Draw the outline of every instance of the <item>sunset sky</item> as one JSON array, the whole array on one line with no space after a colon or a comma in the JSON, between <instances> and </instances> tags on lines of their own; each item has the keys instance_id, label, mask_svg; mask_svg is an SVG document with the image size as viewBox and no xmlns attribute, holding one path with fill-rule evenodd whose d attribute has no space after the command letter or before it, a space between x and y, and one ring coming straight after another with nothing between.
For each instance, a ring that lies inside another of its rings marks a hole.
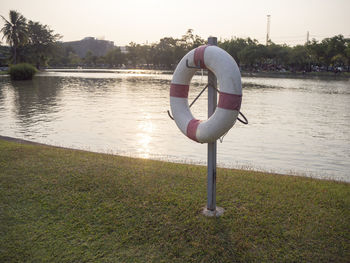
<instances>
[{"instance_id":1,"label":"sunset sky","mask_svg":"<svg viewBox=\"0 0 350 263\"><path fill-rule=\"evenodd\" d=\"M10 10L16 10L21 13L27 18L48 25L57 33L63 35L62 41L79 40L88 36L96 37L114 41L116 45L127 45L132 41L137 43L156 42L163 37L170 36L176 38L181 37L189 28L194 29L194 33L206 39L210 35L223 39L228 39L234 36L255 38L261 43L265 43L267 14L271 15L270 36L273 42L280 44L285 43L289 45L302 44L306 41L307 30L310 32L310 38L320 39L340 34L350 38L350 0L344 0L264 0L246 0L242 1L230 0L176 0L172 1L164 0L128 0L124 1L114 0L101 0L97 1L85 0L61 0L57 1L41 0L0 0L0 14L7 18ZM2 20L0 26L4 26Z\"/></svg>"}]
</instances>

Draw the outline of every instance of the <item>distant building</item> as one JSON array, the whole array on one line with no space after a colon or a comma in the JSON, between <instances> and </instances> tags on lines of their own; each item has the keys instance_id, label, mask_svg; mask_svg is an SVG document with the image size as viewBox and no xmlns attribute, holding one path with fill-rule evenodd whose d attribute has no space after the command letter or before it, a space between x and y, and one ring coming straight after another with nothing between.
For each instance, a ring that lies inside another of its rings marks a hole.
<instances>
[{"instance_id":1,"label":"distant building","mask_svg":"<svg viewBox=\"0 0 350 263\"><path fill-rule=\"evenodd\" d=\"M93 55L98 56L104 56L107 52L115 47L113 41L104 40L100 40L93 37L85 37L84 39L77 41L64 42L63 45L67 47L69 46L72 47L75 52L80 58L84 58L86 56L87 52L91 51Z\"/></svg>"},{"instance_id":2,"label":"distant building","mask_svg":"<svg viewBox=\"0 0 350 263\"><path fill-rule=\"evenodd\" d=\"M121 46L119 47L121 51L121 53L127 54L125 53L128 53L127 47L125 46Z\"/></svg>"}]
</instances>

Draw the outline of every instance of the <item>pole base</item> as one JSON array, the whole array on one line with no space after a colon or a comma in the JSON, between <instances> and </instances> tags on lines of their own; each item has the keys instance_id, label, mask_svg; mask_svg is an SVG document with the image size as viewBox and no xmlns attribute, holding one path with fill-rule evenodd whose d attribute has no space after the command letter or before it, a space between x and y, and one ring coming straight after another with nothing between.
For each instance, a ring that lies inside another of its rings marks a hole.
<instances>
[{"instance_id":1,"label":"pole base","mask_svg":"<svg viewBox=\"0 0 350 263\"><path fill-rule=\"evenodd\" d=\"M217 207L216 206L216 210L212 211L213 210L208 210L207 207L204 207L202 211L202 213L204 216L211 217L218 217L222 216L225 210L223 209L225 208Z\"/></svg>"}]
</instances>

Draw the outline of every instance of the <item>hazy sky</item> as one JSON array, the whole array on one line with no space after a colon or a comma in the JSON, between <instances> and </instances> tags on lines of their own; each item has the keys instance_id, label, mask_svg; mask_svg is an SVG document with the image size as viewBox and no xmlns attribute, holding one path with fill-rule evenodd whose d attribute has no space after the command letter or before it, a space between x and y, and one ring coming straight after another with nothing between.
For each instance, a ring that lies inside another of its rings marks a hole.
<instances>
[{"instance_id":1,"label":"hazy sky","mask_svg":"<svg viewBox=\"0 0 350 263\"><path fill-rule=\"evenodd\" d=\"M350 0L244 0L240 1L232 0L143 0L97 0L93 1L89 0L0 0L0 14L7 18L9 10L16 10L23 14L26 18L46 24L57 33L63 35L63 41L79 40L87 36L101 37L114 41L116 45L126 45L132 41L137 43L156 42L163 37L169 36L177 38L182 36L189 28L194 29L194 33L206 39L209 35L224 39L234 36L241 37L250 37L258 39L261 43L265 43L267 14L271 15L270 37L274 43L286 43L290 45L303 44L306 40L307 31L310 31L310 38L320 39L340 34L350 38ZM4 26L2 20L0 26Z\"/></svg>"}]
</instances>

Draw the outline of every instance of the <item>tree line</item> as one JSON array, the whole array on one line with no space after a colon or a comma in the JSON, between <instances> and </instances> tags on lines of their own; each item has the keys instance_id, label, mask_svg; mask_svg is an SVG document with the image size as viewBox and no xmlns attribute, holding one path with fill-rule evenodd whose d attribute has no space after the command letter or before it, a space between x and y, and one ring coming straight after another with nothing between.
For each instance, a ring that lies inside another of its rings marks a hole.
<instances>
[{"instance_id":1,"label":"tree line","mask_svg":"<svg viewBox=\"0 0 350 263\"><path fill-rule=\"evenodd\" d=\"M9 19L1 16L5 23L4 27L0 31L10 47L9 58L9 63L28 62L39 68L43 66L48 67L94 67L117 68L121 67L159 69L174 69L183 56L190 50L206 43L204 39L197 35L190 28L181 38L165 37L155 43L147 44L138 44L133 42L126 46L126 52L122 52L121 47L115 47L102 56L96 56L91 52L87 52L84 58L80 58L72 47L64 45L60 40L61 36L55 33L46 25L29 20L16 11L10 10ZM270 41L267 45L260 44L257 40L249 38L235 38L219 41L218 45L229 53L236 61L242 70L257 71L261 70L268 71L335 71L350 70L350 38L345 38L342 34L319 41L314 39L304 44L291 47L287 45L279 45Z\"/></svg>"},{"instance_id":2,"label":"tree line","mask_svg":"<svg viewBox=\"0 0 350 263\"><path fill-rule=\"evenodd\" d=\"M28 20L21 14L17 11L11 10L9 13L9 19L7 19L1 15L4 22L4 26L0 31L8 44L10 45L10 56L8 60L9 64L16 64L19 62L26 62L34 65L39 68L48 64L50 60L54 55L57 44L57 41L62 37L58 34L56 34L46 25L44 25L39 22Z\"/></svg>"}]
</instances>

